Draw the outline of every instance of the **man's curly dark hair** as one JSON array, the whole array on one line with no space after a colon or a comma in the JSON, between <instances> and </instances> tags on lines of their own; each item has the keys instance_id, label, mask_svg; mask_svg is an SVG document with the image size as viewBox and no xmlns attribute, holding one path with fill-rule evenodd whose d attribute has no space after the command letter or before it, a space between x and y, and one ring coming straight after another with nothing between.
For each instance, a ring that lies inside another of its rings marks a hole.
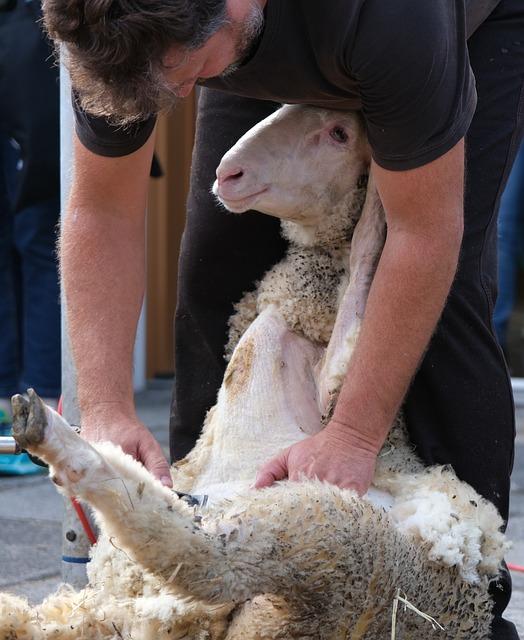
<instances>
[{"instance_id":1,"label":"man's curly dark hair","mask_svg":"<svg viewBox=\"0 0 524 640\"><path fill-rule=\"evenodd\" d=\"M61 44L60 53L70 72L74 88L84 109L95 115L108 117L117 123L125 124L157 112L170 105L175 97L163 78L163 57L171 46L178 44L190 50L200 47L204 42L227 22L226 0L43 0L44 24L57 49Z\"/></svg>"}]
</instances>

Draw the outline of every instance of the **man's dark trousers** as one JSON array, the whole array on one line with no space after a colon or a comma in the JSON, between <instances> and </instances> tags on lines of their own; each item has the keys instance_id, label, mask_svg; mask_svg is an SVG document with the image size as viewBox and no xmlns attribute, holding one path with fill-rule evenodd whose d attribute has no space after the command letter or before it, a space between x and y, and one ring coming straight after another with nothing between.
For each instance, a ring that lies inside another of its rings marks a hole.
<instances>
[{"instance_id":1,"label":"man's dark trousers","mask_svg":"<svg viewBox=\"0 0 524 640\"><path fill-rule=\"evenodd\" d=\"M515 425L510 382L501 350L493 334L492 315L496 294L496 216L501 195L522 135L524 122L524 8L522 0L504 0L469 40L470 61L477 80L478 107L466 140L467 167L465 207L465 233L458 272L439 325L404 403L410 435L421 457L429 464L451 463L460 477L496 504L505 520L508 514L509 478L513 461ZM203 89L200 100L188 217L182 245L179 272L179 296L175 323L176 377L171 426L171 452L174 459L182 457L195 444L207 410L214 404L224 371L223 349L233 305L286 251L277 220L255 213L235 217L216 207L209 192L220 157L246 131L278 106ZM517 640L516 628L500 616L508 601L511 588L508 574L503 581L504 590L495 588L496 614L492 637L496 640Z\"/></svg>"}]
</instances>

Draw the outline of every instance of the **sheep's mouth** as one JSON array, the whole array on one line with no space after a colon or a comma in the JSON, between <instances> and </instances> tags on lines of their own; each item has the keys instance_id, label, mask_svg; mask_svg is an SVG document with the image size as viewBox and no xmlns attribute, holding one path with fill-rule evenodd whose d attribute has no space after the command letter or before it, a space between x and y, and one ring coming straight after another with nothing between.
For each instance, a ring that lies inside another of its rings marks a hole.
<instances>
[{"instance_id":1,"label":"sheep's mouth","mask_svg":"<svg viewBox=\"0 0 524 640\"><path fill-rule=\"evenodd\" d=\"M215 195L224 206L230 211L240 213L251 209L259 196L266 192L269 188L265 187L259 191L239 198L226 197L220 193L220 189L217 189Z\"/></svg>"}]
</instances>

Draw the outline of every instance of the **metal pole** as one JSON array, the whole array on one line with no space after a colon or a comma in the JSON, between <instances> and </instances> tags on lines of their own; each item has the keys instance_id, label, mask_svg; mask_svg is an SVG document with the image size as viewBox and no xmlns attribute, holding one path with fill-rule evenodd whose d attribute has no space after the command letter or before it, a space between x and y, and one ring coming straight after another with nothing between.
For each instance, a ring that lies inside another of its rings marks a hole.
<instances>
[{"instance_id":1,"label":"metal pole","mask_svg":"<svg viewBox=\"0 0 524 640\"><path fill-rule=\"evenodd\" d=\"M87 583L86 566L89 559L89 550L91 545L70 501L67 498L64 502L64 516L62 526L62 580L77 589L82 588ZM66 216L66 206L70 189L73 154L72 147L73 113L72 113L69 74L62 63L60 73L60 132L61 160L61 210L62 216ZM62 295L62 411L64 418L71 424L80 425L80 418L76 389L76 375L71 355L65 310L65 299Z\"/></svg>"},{"instance_id":2,"label":"metal pole","mask_svg":"<svg viewBox=\"0 0 524 640\"><path fill-rule=\"evenodd\" d=\"M145 390L146 386L146 316L146 304L144 299L137 329L136 341L134 348L133 384L134 390L136 392Z\"/></svg>"}]
</instances>

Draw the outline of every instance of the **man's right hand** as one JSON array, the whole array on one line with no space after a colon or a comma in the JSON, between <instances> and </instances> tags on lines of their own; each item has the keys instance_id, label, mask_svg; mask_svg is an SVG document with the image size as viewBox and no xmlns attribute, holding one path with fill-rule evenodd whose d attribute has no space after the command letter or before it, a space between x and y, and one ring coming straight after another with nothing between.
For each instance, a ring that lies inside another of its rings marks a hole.
<instances>
[{"instance_id":1,"label":"man's right hand","mask_svg":"<svg viewBox=\"0 0 524 640\"><path fill-rule=\"evenodd\" d=\"M136 416L120 412L108 411L100 408L90 415L82 414L82 422L81 435L90 442L109 441L121 447L123 451L141 462L164 486L173 487L168 463L159 444L149 430Z\"/></svg>"}]
</instances>

